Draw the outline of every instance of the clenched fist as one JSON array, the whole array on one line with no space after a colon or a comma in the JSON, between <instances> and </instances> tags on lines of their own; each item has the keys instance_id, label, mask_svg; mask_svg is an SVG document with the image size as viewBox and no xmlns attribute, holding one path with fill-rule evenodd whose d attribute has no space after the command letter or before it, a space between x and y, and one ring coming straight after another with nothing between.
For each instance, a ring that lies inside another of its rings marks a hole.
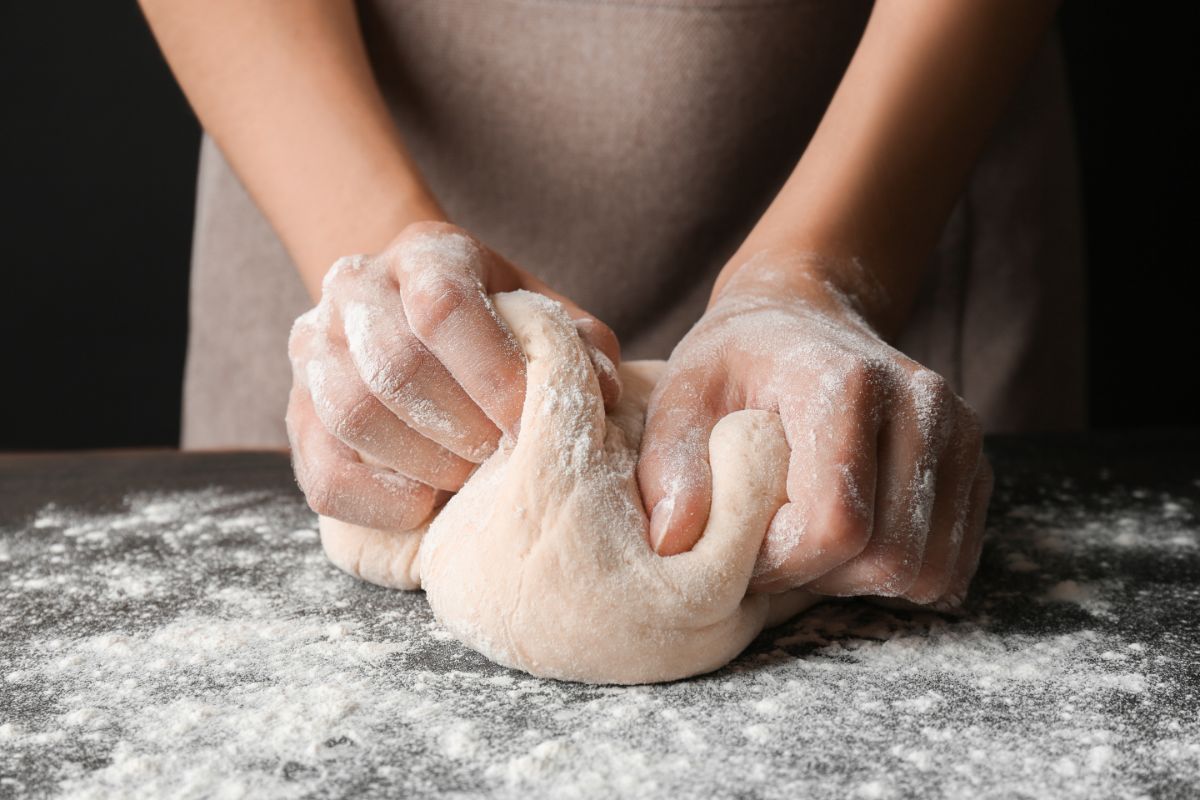
<instances>
[{"instance_id":1,"label":"clenched fist","mask_svg":"<svg viewBox=\"0 0 1200 800\"><path fill-rule=\"evenodd\" d=\"M454 225L421 222L405 229L381 254L343 258L326 275L319 304L296 320L288 345L294 376L286 420L297 478L312 508L321 514L379 530L407 530L418 525L464 481L504 435L515 436L525 394L525 363L521 349L490 303L489 294L522 289L543 293L563 303L589 347L607 404L615 404L620 388L615 368L619 360L618 340L609 328Z\"/></svg>"},{"instance_id":2,"label":"clenched fist","mask_svg":"<svg viewBox=\"0 0 1200 800\"><path fill-rule=\"evenodd\" d=\"M651 523L651 544L664 556L685 551L696 542L707 516L712 486L706 448L713 425L724 415L745 407L779 412L791 451L787 481L788 501L774 516L759 558L753 586L762 592L801 587L827 595L877 595L950 606L961 603L977 564L992 479L976 414L948 388L946 381L886 344L859 314L849 296L798 269L794 258L766 252L740 268L717 293L704 316L673 351L664 377L651 398L638 475Z\"/></svg>"}]
</instances>

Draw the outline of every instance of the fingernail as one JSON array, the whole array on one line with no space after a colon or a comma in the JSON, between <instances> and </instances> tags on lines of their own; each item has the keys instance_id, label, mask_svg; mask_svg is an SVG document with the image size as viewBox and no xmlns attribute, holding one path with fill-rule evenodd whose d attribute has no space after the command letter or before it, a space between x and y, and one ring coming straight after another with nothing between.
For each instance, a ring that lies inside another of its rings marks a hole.
<instances>
[{"instance_id":1,"label":"fingernail","mask_svg":"<svg viewBox=\"0 0 1200 800\"><path fill-rule=\"evenodd\" d=\"M653 509L650 522L650 541L652 549L657 553L661 553L661 546L669 528L675 502L674 497L666 497Z\"/></svg>"}]
</instances>

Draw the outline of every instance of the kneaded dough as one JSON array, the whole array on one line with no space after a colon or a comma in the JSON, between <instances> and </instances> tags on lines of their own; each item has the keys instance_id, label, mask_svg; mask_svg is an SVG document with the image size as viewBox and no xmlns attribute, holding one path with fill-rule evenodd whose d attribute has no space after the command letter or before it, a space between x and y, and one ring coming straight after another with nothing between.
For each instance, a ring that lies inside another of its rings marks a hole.
<instances>
[{"instance_id":1,"label":"kneaded dough","mask_svg":"<svg viewBox=\"0 0 1200 800\"><path fill-rule=\"evenodd\" d=\"M629 362L620 366L624 395L614 412L606 416L591 359L571 320L557 303L537 294L517 292L495 296L495 305L525 351L528 361L528 387L517 441L500 447L425 527L405 533L373 531L326 518L320 520L322 542L332 562L364 580L395 588L424 588L436 618L459 640L499 663L543 677L586 682L630 684L667 681L711 671L729 662L764 629L808 607L816 599L803 592L767 595L747 593L752 570L770 520L786 499L785 482L789 451L776 413L744 410L723 418L711 434L712 504L704 535L690 552L665 558L654 553L648 542L648 521L634 474L647 399L663 368L663 362Z\"/></svg>"}]
</instances>

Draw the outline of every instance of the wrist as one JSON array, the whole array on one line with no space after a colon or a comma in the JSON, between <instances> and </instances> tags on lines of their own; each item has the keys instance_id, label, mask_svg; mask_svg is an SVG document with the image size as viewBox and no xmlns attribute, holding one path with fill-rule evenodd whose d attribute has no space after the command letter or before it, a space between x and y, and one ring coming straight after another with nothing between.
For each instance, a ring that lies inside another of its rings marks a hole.
<instances>
[{"instance_id":1,"label":"wrist","mask_svg":"<svg viewBox=\"0 0 1200 800\"><path fill-rule=\"evenodd\" d=\"M746 254L737 253L722 270L715 284L709 304L710 308L724 297L735 294L750 294L773 299L793 299L830 315L859 317L874 329L888 333L892 332L888 311L891 305L886 290L877 277L856 258L831 256L819 252L788 247L770 247Z\"/></svg>"},{"instance_id":2,"label":"wrist","mask_svg":"<svg viewBox=\"0 0 1200 800\"><path fill-rule=\"evenodd\" d=\"M302 278L314 300L319 299L321 286L325 275L336 260L348 254L381 252L404 230L415 222L446 222L446 215L431 195L421 187L402 186L376 200L354 205L359 209L370 209L371 213L340 214L337 228L329 228L319 244L315 242L307 258L298 259Z\"/></svg>"}]
</instances>

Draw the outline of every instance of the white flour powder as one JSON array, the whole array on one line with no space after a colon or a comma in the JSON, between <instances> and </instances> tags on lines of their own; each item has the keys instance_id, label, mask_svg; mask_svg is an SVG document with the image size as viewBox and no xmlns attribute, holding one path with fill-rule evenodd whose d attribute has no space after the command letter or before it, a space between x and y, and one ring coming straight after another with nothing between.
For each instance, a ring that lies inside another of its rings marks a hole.
<instances>
[{"instance_id":1,"label":"white flour powder","mask_svg":"<svg viewBox=\"0 0 1200 800\"><path fill-rule=\"evenodd\" d=\"M961 620L850 605L822 606L796 624L770 632L732 667L708 677L670 685L634 688L589 687L543 681L496 667L448 639L432 621L422 595L390 592L355 582L324 562L310 515L291 494L201 492L129 496L124 507L103 515L47 506L20 529L0 532L0 796L291 797L449 796L661 797L1168 796L1200 784L1200 721L1194 680L1198 666L1194 616L1188 638L1168 618L1196 605L1196 589L1181 581L1122 581L1114 565L1139 562L1196 571L1199 554L1190 500L1149 496L1116 498L1110 511L1091 512L1065 501L1053 512L1022 505L995 522L982 577L988 596Z\"/></svg>"}]
</instances>

